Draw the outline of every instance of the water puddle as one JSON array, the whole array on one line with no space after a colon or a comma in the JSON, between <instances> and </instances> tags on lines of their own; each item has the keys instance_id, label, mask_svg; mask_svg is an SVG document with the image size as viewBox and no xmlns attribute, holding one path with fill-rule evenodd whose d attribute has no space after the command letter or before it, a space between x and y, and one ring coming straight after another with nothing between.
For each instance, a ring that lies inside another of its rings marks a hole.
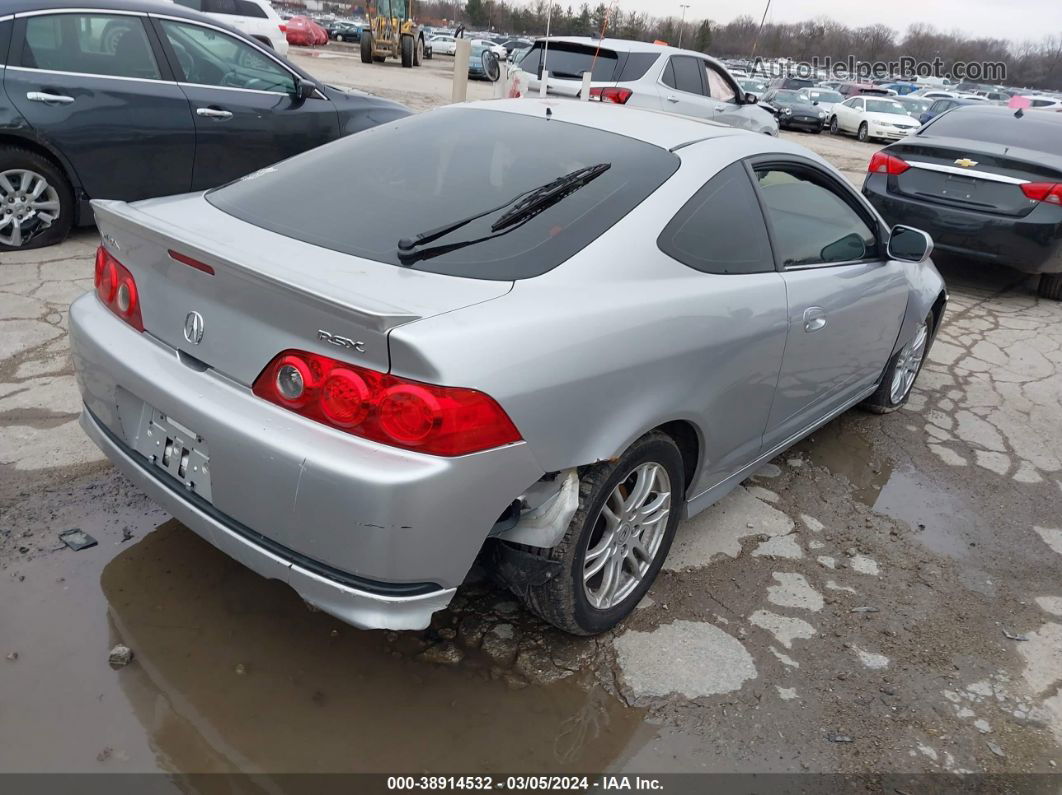
<instances>
[{"instance_id":1,"label":"water puddle","mask_svg":"<svg viewBox=\"0 0 1062 795\"><path fill-rule=\"evenodd\" d=\"M874 511L907 524L914 532L914 537L934 552L951 557L961 557L968 554L971 540L976 543L978 524L977 518L962 498L941 487L929 476L911 467L897 466L881 454L842 417L817 431L799 447L814 463L846 478L852 486L852 496Z\"/></svg>"},{"instance_id":2,"label":"water puddle","mask_svg":"<svg viewBox=\"0 0 1062 795\"><path fill-rule=\"evenodd\" d=\"M578 771L615 769L656 735L639 710L630 709L594 684L589 670L549 685L511 686L484 660L471 653L458 665L435 665L415 657L416 634L357 631L321 613L312 613L286 585L261 579L172 520L117 552L101 547L80 553L54 553L25 564L19 576L0 579L0 604L8 604L3 651L21 649L18 660L1 664L0 769L216 772L407 772ZM135 662L116 672L107 667L107 649L119 640L135 650Z\"/></svg>"}]
</instances>

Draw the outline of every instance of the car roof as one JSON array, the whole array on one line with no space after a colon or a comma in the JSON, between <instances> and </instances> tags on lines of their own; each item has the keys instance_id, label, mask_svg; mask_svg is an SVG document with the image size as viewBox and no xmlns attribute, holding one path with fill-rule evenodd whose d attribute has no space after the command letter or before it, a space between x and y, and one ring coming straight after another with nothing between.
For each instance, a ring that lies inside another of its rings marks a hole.
<instances>
[{"instance_id":1,"label":"car roof","mask_svg":"<svg viewBox=\"0 0 1062 795\"><path fill-rule=\"evenodd\" d=\"M983 103L972 102L952 109L948 113L961 113L963 117L979 115L986 116L1008 116L1015 117L1016 109L1004 106L990 105ZM1028 109L1023 109L1023 118L1034 118L1037 124L1045 122L1058 125L1062 132L1062 114L1043 113L1036 111L1030 114L1024 112Z\"/></svg>"},{"instance_id":2,"label":"car roof","mask_svg":"<svg viewBox=\"0 0 1062 795\"><path fill-rule=\"evenodd\" d=\"M753 136L758 134L714 122L654 110L628 107L607 103L581 101L570 98L530 98L491 100L446 106L450 108L468 108L546 117L546 109L550 110L552 119L573 124L590 127L636 139L666 149L671 149L695 141L739 135ZM771 139L772 146L783 143L777 139Z\"/></svg>"},{"instance_id":3,"label":"car roof","mask_svg":"<svg viewBox=\"0 0 1062 795\"><path fill-rule=\"evenodd\" d=\"M0 14L16 14L36 11L76 9L81 10L106 10L151 12L164 13L170 16L178 16L202 21L210 18L205 15L172 2L163 2L159 0L6 0L0 7Z\"/></svg>"},{"instance_id":4,"label":"car roof","mask_svg":"<svg viewBox=\"0 0 1062 795\"><path fill-rule=\"evenodd\" d=\"M586 45L622 52L631 52L654 53L671 55L678 54L689 55L710 60L725 67L723 63L714 57L702 52L646 42L616 38L599 38L587 36L550 36L547 40L551 43L570 43ZM547 37L537 37L535 41L546 41Z\"/></svg>"}]
</instances>

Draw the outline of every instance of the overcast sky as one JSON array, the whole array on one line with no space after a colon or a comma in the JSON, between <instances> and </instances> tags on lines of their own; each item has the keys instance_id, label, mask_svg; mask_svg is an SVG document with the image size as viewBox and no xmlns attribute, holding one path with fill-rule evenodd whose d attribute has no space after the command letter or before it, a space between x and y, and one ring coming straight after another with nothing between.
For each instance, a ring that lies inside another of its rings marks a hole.
<instances>
[{"instance_id":1,"label":"overcast sky","mask_svg":"<svg viewBox=\"0 0 1062 795\"><path fill-rule=\"evenodd\" d=\"M1049 34L1062 34L1062 0L959 0L776 0L772 0L769 21L794 22L825 15L852 27L880 22L902 32L913 22L923 22L948 31L959 29L973 37L989 36L1021 41L1027 39L1038 40ZM767 0L683 0L689 4L687 19L709 18L726 23L741 14L750 14L759 20ZM681 15L680 0L618 0L623 11L639 10L656 16Z\"/></svg>"}]
</instances>

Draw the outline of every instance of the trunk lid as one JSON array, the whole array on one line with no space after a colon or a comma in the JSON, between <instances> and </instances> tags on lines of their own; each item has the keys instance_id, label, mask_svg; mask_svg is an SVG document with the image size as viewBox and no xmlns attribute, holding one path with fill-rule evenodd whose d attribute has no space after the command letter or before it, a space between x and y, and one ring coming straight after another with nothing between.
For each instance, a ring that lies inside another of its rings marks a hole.
<instances>
[{"instance_id":1,"label":"trunk lid","mask_svg":"<svg viewBox=\"0 0 1062 795\"><path fill-rule=\"evenodd\" d=\"M1062 182L1062 170L1044 163L1044 153L999 144L955 138L920 139L915 137L889 147L888 152L908 162L913 167L890 181L890 192L934 203L961 207L1004 216L1021 217L1031 212L1037 203L1024 195L1020 186L1022 182Z\"/></svg>"},{"instance_id":2,"label":"trunk lid","mask_svg":"<svg viewBox=\"0 0 1062 795\"><path fill-rule=\"evenodd\" d=\"M130 204L114 201L93 201L98 227L109 250L132 273L138 288L145 331L179 352L188 364L212 368L248 386L279 351L291 348L307 350L385 372L390 368L387 334L393 327L496 298L510 292L513 282L462 278L406 269L313 246L243 222L220 211L196 194ZM202 334L197 344L194 329L186 336L186 324L192 312L199 314ZM171 252L210 267L212 274L175 259Z\"/></svg>"}]
</instances>

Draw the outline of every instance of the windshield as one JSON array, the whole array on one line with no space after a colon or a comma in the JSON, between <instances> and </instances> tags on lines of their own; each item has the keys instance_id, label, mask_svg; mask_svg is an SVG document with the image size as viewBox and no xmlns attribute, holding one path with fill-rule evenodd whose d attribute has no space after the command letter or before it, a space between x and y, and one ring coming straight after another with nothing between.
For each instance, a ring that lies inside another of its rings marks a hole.
<instances>
[{"instance_id":1,"label":"windshield","mask_svg":"<svg viewBox=\"0 0 1062 795\"><path fill-rule=\"evenodd\" d=\"M831 103L839 103L844 101L844 97L837 92L830 90L806 90L806 95L810 97L813 101Z\"/></svg>"},{"instance_id":2,"label":"windshield","mask_svg":"<svg viewBox=\"0 0 1062 795\"><path fill-rule=\"evenodd\" d=\"M908 97L904 97L896 100L909 111L922 112L926 111L932 103L928 100Z\"/></svg>"},{"instance_id":3,"label":"windshield","mask_svg":"<svg viewBox=\"0 0 1062 795\"><path fill-rule=\"evenodd\" d=\"M898 102L891 100L871 99L867 98L866 103L867 111L870 112L890 114L907 115L907 111Z\"/></svg>"},{"instance_id":4,"label":"windshield","mask_svg":"<svg viewBox=\"0 0 1062 795\"><path fill-rule=\"evenodd\" d=\"M252 224L316 246L399 266L398 241L506 203L552 179L607 161L612 166L576 191L504 234L468 247L409 263L414 269L465 277L504 280L530 278L551 270L591 243L651 194L678 168L679 158L664 149L620 135L542 117L496 111L451 108L437 110L366 130L306 153L209 192L206 199L218 209ZM452 244L488 236L500 213L484 215L434 242Z\"/></svg>"},{"instance_id":5,"label":"windshield","mask_svg":"<svg viewBox=\"0 0 1062 795\"><path fill-rule=\"evenodd\" d=\"M773 100L781 103L798 104L810 104L810 100L805 96L795 91L783 90L779 90L774 95Z\"/></svg>"}]
</instances>

